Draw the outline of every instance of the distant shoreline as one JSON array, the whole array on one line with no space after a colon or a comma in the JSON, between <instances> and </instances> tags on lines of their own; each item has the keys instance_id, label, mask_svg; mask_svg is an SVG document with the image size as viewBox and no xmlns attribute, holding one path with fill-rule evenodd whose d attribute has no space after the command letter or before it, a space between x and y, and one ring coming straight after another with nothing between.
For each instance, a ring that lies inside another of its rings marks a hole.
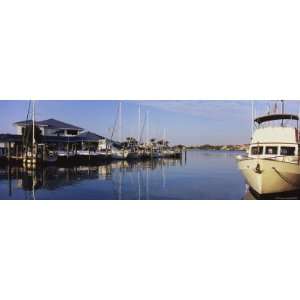
<instances>
[{"instance_id":1,"label":"distant shoreline","mask_svg":"<svg viewBox=\"0 0 300 300\"><path fill-rule=\"evenodd\" d=\"M248 147L248 145L210 145L204 145L200 146L187 146L186 149L191 150L205 150L222 151L247 151Z\"/></svg>"}]
</instances>

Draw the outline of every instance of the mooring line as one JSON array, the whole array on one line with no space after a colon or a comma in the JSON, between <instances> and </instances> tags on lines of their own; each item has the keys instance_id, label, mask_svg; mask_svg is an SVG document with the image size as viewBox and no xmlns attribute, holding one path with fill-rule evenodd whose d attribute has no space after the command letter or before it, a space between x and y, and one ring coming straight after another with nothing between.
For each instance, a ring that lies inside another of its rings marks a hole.
<instances>
[{"instance_id":1,"label":"mooring line","mask_svg":"<svg viewBox=\"0 0 300 300\"><path fill-rule=\"evenodd\" d=\"M294 184L288 181L275 167L272 167L272 170L273 168L275 172L285 181L289 184L291 185L299 188L299 185Z\"/></svg>"}]
</instances>

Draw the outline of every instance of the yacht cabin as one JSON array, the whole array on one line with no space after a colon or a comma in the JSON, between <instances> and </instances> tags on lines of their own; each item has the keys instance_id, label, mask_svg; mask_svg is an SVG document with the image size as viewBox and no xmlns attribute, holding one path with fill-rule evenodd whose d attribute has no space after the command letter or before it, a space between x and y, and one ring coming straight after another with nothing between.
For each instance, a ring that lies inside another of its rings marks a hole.
<instances>
[{"instance_id":1,"label":"yacht cabin","mask_svg":"<svg viewBox=\"0 0 300 300\"><path fill-rule=\"evenodd\" d=\"M259 117L254 120L256 128L251 139L251 143L249 149L249 158L261 158L292 161L298 157L300 148L299 145L300 141L299 138L298 123L299 119L298 116L290 114L273 114ZM292 124L296 121L296 124Z\"/></svg>"}]
</instances>

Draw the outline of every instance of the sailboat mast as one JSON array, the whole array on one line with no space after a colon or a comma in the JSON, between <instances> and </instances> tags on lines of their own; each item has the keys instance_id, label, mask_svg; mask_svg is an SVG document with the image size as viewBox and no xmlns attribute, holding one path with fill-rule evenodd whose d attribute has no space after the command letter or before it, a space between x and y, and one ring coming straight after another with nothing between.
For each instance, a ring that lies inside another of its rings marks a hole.
<instances>
[{"instance_id":1,"label":"sailboat mast","mask_svg":"<svg viewBox=\"0 0 300 300\"><path fill-rule=\"evenodd\" d=\"M140 141L141 129L141 107L139 104L138 117L138 142Z\"/></svg>"},{"instance_id":2,"label":"sailboat mast","mask_svg":"<svg viewBox=\"0 0 300 300\"><path fill-rule=\"evenodd\" d=\"M119 109L119 139L121 143L122 141L122 104L120 100Z\"/></svg>"},{"instance_id":3,"label":"sailboat mast","mask_svg":"<svg viewBox=\"0 0 300 300\"><path fill-rule=\"evenodd\" d=\"M34 147L35 143L35 102L33 99L33 105L32 120L32 127L33 125L32 132L32 147Z\"/></svg>"},{"instance_id":4,"label":"sailboat mast","mask_svg":"<svg viewBox=\"0 0 300 300\"><path fill-rule=\"evenodd\" d=\"M147 119L146 117L147 121L146 125L147 123L147 132L146 136L147 134L146 142L149 142L149 111L147 111Z\"/></svg>"}]
</instances>

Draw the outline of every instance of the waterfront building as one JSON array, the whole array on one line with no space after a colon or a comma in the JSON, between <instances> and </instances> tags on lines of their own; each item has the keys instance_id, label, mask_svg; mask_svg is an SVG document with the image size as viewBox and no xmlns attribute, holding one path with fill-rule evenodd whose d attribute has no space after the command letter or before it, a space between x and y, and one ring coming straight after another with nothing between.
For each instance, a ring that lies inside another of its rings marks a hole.
<instances>
[{"instance_id":1,"label":"waterfront building","mask_svg":"<svg viewBox=\"0 0 300 300\"><path fill-rule=\"evenodd\" d=\"M76 136L83 132L84 130L83 128L70 124L51 118L43 121L35 121L35 125L41 130L41 135L46 136L60 136L69 137ZM15 128L16 126L17 134L21 135L24 133L25 127L32 126L32 120L28 120L24 121L21 121L14 123Z\"/></svg>"}]
</instances>

